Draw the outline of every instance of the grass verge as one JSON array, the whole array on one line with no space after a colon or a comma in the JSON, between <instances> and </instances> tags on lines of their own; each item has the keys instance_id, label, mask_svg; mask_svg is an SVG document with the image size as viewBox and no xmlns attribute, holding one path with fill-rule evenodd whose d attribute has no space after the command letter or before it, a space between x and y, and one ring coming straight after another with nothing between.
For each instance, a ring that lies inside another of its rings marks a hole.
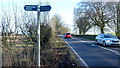
<instances>
[{"instance_id":1,"label":"grass verge","mask_svg":"<svg viewBox=\"0 0 120 68\"><path fill-rule=\"evenodd\" d=\"M80 67L80 61L79 60L71 50L70 48L61 38L57 37L55 41L55 45L50 48L47 49L43 49L41 52L41 67L43 68L45 68L43 67L48 68L46 67L51 68L49 67L54 68L64 68L62 67L69 68L76 68Z\"/></svg>"},{"instance_id":2,"label":"grass verge","mask_svg":"<svg viewBox=\"0 0 120 68\"><path fill-rule=\"evenodd\" d=\"M78 37L84 39L95 40L95 36L90 35L92 36L82 35L74 35L74 37Z\"/></svg>"},{"instance_id":3,"label":"grass verge","mask_svg":"<svg viewBox=\"0 0 120 68\"><path fill-rule=\"evenodd\" d=\"M95 38L89 37L79 37L83 39L95 40Z\"/></svg>"}]
</instances>

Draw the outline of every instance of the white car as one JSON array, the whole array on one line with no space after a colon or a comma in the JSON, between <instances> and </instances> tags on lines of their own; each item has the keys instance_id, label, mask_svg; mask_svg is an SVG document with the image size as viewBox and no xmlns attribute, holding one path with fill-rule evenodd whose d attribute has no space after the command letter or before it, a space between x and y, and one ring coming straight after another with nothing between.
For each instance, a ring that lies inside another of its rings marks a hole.
<instances>
[{"instance_id":1,"label":"white car","mask_svg":"<svg viewBox=\"0 0 120 68\"><path fill-rule=\"evenodd\" d=\"M120 40L115 36L111 34L100 34L96 36L96 41L95 39L97 45L98 44L103 44L103 46L110 45L120 45Z\"/></svg>"}]
</instances>

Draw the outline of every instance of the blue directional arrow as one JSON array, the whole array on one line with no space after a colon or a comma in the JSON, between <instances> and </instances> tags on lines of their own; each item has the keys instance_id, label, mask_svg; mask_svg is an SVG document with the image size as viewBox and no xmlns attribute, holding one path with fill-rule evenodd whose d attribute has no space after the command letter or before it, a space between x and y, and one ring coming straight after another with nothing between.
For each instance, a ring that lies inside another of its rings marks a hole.
<instances>
[{"instance_id":1,"label":"blue directional arrow","mask_svg":"<svg viewBox=\"0 0 120 68\"><path fill-rule=\"evenodd\" d=\"M51 6L50 5L46 5L44 6L40 6L40 12L49 11L51 10Z\"/></svg>"},{"instance_id":2,"label":"blue directional arrow","mask_svg":"<svg viewBox=\"0 0 120 68\"><path fill-rule=\"evenodd\" d=\"M24 7L25 11L37 11L37 6L39 5L25 5Z\"/></svg>"}]
</instances>

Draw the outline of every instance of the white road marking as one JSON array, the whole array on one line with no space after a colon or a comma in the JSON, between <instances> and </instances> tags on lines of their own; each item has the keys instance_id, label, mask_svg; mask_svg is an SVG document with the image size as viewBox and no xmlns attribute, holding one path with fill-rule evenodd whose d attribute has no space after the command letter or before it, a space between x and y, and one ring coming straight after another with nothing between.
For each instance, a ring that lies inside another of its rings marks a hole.
<instances>
[{"instance_id":1,"label":"white road marking","mask_svg":"<svg viewBox=\"0 0 120 68\"><path fill-rule=\"evenodd\" d=\"M80 61L81 59L81 61L84 65L85 66L88 68L89 68L87 64L78 54L69 44L65 41L67 44L78 57Z\"/></svg>"},{"instance_id":2,"label":"white road marking","mask_svg":"<svg viewBox=\"0 0 120 68\"><path fill-rule=\"evenodd\" d=\"M101 48L112 52L115 53L115 54L120 56L120 55L117 51L107 48L100 46L94 45L96 44L88 43L89 44L93 46L96 46Z\"/></svg>"},{"instance_id":3,"label":"white road marking","mask_svg":"<svg viewBox=\"0 0 120 68\"><path fill-rule=\"evenodd\" d=\"M91 44L93 43L87 43L90 44L93 46L98 46L93 44Z\"/></svg>"},{"instance_id":4,"label":"white road marking","mask_svg":"<svg viewBox=\"0 0 120 68\"><path fill-rule=\"evenodd\" d=\"M101 46L97 46L101 48L112 52L115 53L115 54L120 56L120 55L117 51L107 48Z\"/></svg>"},{"instance_id":5,"label":"white road marking","mask_svg":"<svg viewBox=\"0 0 120 68\"><path fill-rule=\"evenodd\" d=\"M110 51L114 53L115 53L115 54L120 56L120 52L119 54L117 51L107 48L100 46L98 46L94 44L86 42L83 43L87 43L93 46L96 46L103 49Z\"/></svg>"}]
</instances>

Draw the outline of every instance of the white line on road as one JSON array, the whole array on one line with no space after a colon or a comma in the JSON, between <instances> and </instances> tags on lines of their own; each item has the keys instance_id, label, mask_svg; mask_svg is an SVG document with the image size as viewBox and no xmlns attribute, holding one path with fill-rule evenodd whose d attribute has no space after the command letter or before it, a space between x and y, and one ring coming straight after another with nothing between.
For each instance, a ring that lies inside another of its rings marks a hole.
<instances>
[{"instance_id":1,"label":"white line on road","mask_svg":"<svg viewBox=\"0 0 120 68\"><path fill-rule=\"evenodd\" d=\"M89 68L87 64L78 54L70 45L65 41L66 42L68 46L70 46L70 47L74 53L78 56L79 59L84 65L85 66L88 68Z\"/></svg>"},{"instance_id":2,"label":"white line on road","mask_svg":"<svg viewBox=\"0 0 120 68\"><path fill-rule=\"evenodd\" d=\"M87 43L93 46L98 46L93 44L91 44L93 43Z\"/></svg>"},{"instance_id":3,"label":"white line on road","mask_svg":"<svg viewBox=\"0 0 120 68\"><path fill-rule=\"evenodd\" d=\"M115 53L115 54L120 56L120 54L116 51L109 49L101 46L97 46L103 49L105 49L114 53Z\"/></svg>"},{"instance_id":4,"label":"white line on road","mask_svg":"<svg viewBox=\"0 0 120 68\"><path fill-rule=\"evenodd\" d=\"M91 43L87 43L90 44L93 46L96 46L101 48L112 52L115 53L115 54L120 56L120 54L118 52L111 49L100 46L95 45Z\"/></svg>"},{"instance_id":5,"label":"white line on road","mask_svg":"<svg viewBox=\"0 0 120 68\"><path fill-rule=\"evenodd\" d=\"M86 43L87 43L93 46L96 46L103 49L110 51L114 53L115 53L115 54L120 56L120 55L117 51L107 48L101 46L97 46L97 45L91 43L85 42Z\"/></svg>"}]
</instances>

